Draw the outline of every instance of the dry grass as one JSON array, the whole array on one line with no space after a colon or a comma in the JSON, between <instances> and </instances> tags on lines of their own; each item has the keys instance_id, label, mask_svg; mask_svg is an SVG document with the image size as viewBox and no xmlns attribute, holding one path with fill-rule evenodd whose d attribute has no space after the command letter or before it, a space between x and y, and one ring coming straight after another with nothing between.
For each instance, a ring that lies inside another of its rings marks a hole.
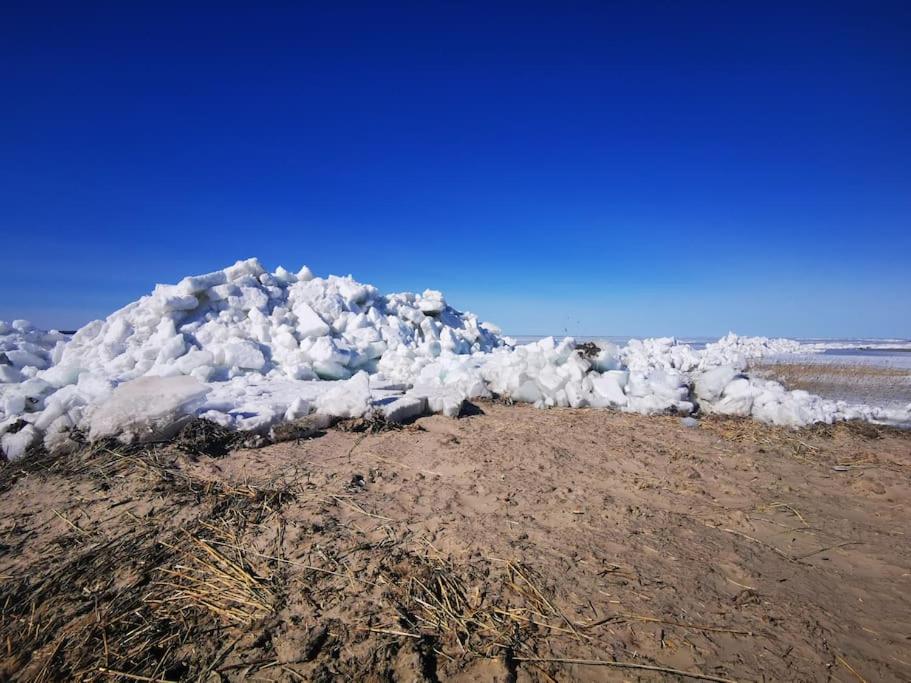
<instances>
[{"instance_id":1,"label":"dry grass","mask_svg":"<svg viewBox=\"0 0 911 683\"><path fill-rule=\"evenodd\" d=\"M561 633L577 638L585 639L554 605L550 591L542 585L531 569L509 561L501 561L501 567L487 576L482 576L477 568L456 565L441 557L422 558L415 553L408 577L390 597L397 614L397 625L384 630L397 629L415 637L430 637L443 648L437 653L447 657L463 656L494 657L522 652L533 655L532 643L553 633Z\"/></svg>"},{"instance_id":2,"label":"dry grass","mask_svg":"<svg viewBox=\"0 0 911 683\"><path fill-rule=\"evenodd\" d=\"M702 422L702 428L728 441L739 443L752 443L764 449L782 451L801 459L806 459L819 451L819 447L811 443L807 430L796 430L786 427L768 425L747 417L710 415ZM824 426L831 430L833 426Z\"/></svg>"},{"instance_id":3,"label":"dry grass","mask_svg":"<svg viewBox=\"0 0 911 683\"><path fill-rule=\"evenodd\" d=\"M578 659L542 656L539 652L555 650L549 639L587 644L596 642L594 629L609 624L639 621L742 636L753 636L753 632L676 622L638 614L617 614L607 618L582 622L572 621L558 606L554 593L531 568L515 561L490 559L497 567L479 579L478 569L455 565L440 557L428 557L418 561L411 576L394 595L392 601L398 614L398 622L395 626L370 628L370 632L431 641L436 655L449 659L464 658L504 658L509 663L525 662L536 667L548 680L556 680L540 666L565 664L651 671L680 678L732 683L729 679L701 673L636 662L599 659Z\"/></svg>"},{"instance_id":4,"label":"dry grass","mask_svg":"<svg viewBox=\"0 0 911 683\"><path fill-rule=\"evenodd\" d=\"M45 559L26 576L6 576L0 584L0 678L17 677L34 681L69 680L184 680L218 668L229 629L253 629L280 608L283 576L276 567L313 569L326 589L342 599L371 585L381 591L365 630L383 637L409 638L429 642L437 655L444 658L536 657L550 636L585 641L592 639L558 609L553 593L529 567L510 561L495 560L469 565L456 565L427 544L417 546L407 536L393 533L384 541L333 550L332 544L322 545L327 559L366 554L378 561L380 583L353 581L344 560L330 571L257 552L248 541L265 520L301 495L301 488L284 483L272 486L232 485L190 477L171 465L174 455L162 447L133 447L101 443L56 459L34 457L3 469L0 486L11 487L21 476L86 475L101 487L116 478L133 477L168 501L168 508L202 506L202 515L173 526L166 511L147 518L135 517L116 539L103 527L86 531L59 512L69 529L58 553ZM252 666L248 673L273 665L271 661ZM391 521L356 508L366 516ZM314 500L326 497L313 491Z\"/></svg>"},{"instance_id":5,"label":"dry grass","mask_svg":"<svg viewBox=\"0 0 911 683\"><path fill-rule=\"evenodd\" d=\"M241 532L296 496L291 487L259 488L247 485L235 487L192 479L169 469L167 454L156 449L113 449L106 443L52 461L39 458L22 461L17 470L7 467L2 474L8 487L10 478L81 470L102 485L112 477L131 475L146 479L151 488L161 488L175 507L205 501L205 512L187 524L174 526L165 510L148 518L130 516L132 523L123 530L123 516L118 517L119 535L114 539L104 526L88 532L70 522L71 533L59 543L62 551L42 559L27 575L5 577L0 584L0 641L3 645L0 678L17 677L33 681L70 680L182 680L187 674L186 653L193 650L195 657L215 656L218 638L200 638L201 632L214 635L227 624L249 624L274 610L273 576L257 566L258 556L238 543Z\"/></svg>"},{"instance_id":6,"label":"dry grass","mask_svg":"<svg viewBox=\"0 0 911 683\"><path fill-rule=\"evenodd\" d=\"M189 535L187 546L178 561L170 568L160 569L167 579L154 584L166 594L163 598L148 599L149 604L162 609L172 608L183 615L186 610L201 607L228 621L243 625L248 625L271 612L274 604L274 595L269 586L270 576L253 569L241 546L227 541L213 542ZM215 530L221 538L235 540L235 535L230 530L207 525L210 530ZM231 558L228 553L221 551L225 547L234 550L235 557Z\"/></svg>"},{"instance_id":7,"label":"dry grass","mask_svg":"<svg viewBox=\"0 0 911 683\"><path fill-rule=\"evenodd\" d=\"M799 429L764 424L752 418L711 414L702 419L702 429L730 442L755 445L761 451L776 453L794 458L808 465L836 464L827 453L832 441L877 440L888 436L906 441L911 440L911 430L857 420L837 422L833 424L815 424ZM862 463L852 463L847 466L854 466Z\"/></svg>"}]
</instances>

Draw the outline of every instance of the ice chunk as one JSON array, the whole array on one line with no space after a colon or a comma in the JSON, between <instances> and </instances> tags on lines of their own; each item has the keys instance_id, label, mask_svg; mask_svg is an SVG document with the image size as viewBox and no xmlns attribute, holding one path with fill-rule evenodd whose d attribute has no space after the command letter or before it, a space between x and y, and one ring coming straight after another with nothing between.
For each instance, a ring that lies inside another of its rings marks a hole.
<instances>
[{"instance_id":1,"label":"ice chunk","mask_svg":"<svg viewBox=\"0 0 911 683\"><path fill-rule=\"evenodd\" d=\"M371 395L368 374L364 372L359 372L348 380L338 382L316 400L316 410L320 413L332 416L344 418L361 417L369 410L371 402Z\"/></svg>"},{"instance_id":2,"label":"ice chunk","mask_svg":"<svg viewBox=\"0 0 911 683\"><path fill-rule=\"evenodd\" d=\"M214 361L214 357L211 352L196 348L192 348L184 355L178 359L174 365L181 374L189 374L194 370L203 366L211 365Z\"/></svg>"},{"instance_id":3,"label":"ice chunk","mask_svg":"<svg viewBox=\"0 0 911 683\"><path fill-rule=\"evenodd\" d=\"M8 432L4 433L0 439L0 447L8 460L12 461L20 459L26 452L29 446L37 440L38 436L38 432L33 425L27 425L14 433Z\"/></svg>"},{"instance_id":4,"label":"ice chunk","mask_svg":"<svg viewBox=\"0 0 911 683\"><path fill-rule=\"evenodd\" d=\"M261 370L266 363L264 355L257 345L252 342L244 340L230 343L224 346L224 364L229 367L235 367L243 369Z\"/></svg>"},{"instance_id":5,"label":"ice chunk","mask_svg":"<svg viewBox=\"0 0 911 683\"><path fill-rule=\"evenodd\" d=\"M42 369L48 366L48 360L35 352L22 348L5 351L5 355L13 366L19 369L26 367L32 367Z\"/></svg>"},{"instance_id":6,"label":"ice chunk","mask_svg":"<svg viewBox=\"0 0 911 683\"><path fill-rule=\"evenodd\" d=\"M297 281L297 276L287 270L283 266L278 266L274 273L274 277L277 281L285 284L289 284Z\"/></svg>"},{"instance_id":7,"label":"ice chunk","mask_svg":"<svg viewBox=\"0 0 911 683\"><path fill-rule=\"evenodd\" d=\"M20 370L17 369L11 365L0 364L0 383L15 383L23 381L24 378Z\"/></svg>"},{"instance_id":8,"label":"ice chunk","mask_svg":"<svg viewBox=\"0 0 911 683\"><path fill-rule=\"evenodd\" d=\"M553 395L564 386L567 380L557 369L555 365L545 365L537 375L536 380L537 384L546 395Z\"/></svg>"},{"instance_id":9,"label":"ice chunk","mask_svg":"<svg viewBox=\"0 0 911 683\"><path fill-rule=\"evenodd\" d=\"M446 307L446 303L441 292L434 290L425 290L418 303L419 310L426 315L436 316L442 313Z\"/></svg>"},{"instance_id":10,"label":"ice chunk","mask_svg":"<svg viewBox=\"0 0 911 683\"><path fill-rule=\"evenodd\" d=\"M333 361L314 361L313 366L313 370L320 379L332 381L333 380L343 380L351 377L351 371L343 365Z\"/></svg>"},{"instance_id":11,"label":"ice chunk","mask_svg":"<svg viewBox=\"0 0 911 683\"><path fill-rule=\"evenodd\" d=\"M457 417L460 413L465 400L469 397L465 389L457 384L448 385L418 384L405 394L407 398L424 398L430 412L442 414L449 417Z\"/></svg>"},{"instance_id":12,"label":"ice chunk","mask_svg":"<svg viewBox=\"0 0 911 683\"><path fill-rule=\"evenodd\" d=\"M346 363L349 357L347 351L342 349L337 341L328 337L321 337L314 342L302 345L301 347L313 361L335 362L342 364Z\"/></svg>"},{"instance_id":13,"label":"ice chunk","mask_svg":"<svg viewBox=\"0 0 911 683\"><path fill-rule=\"evenodd\" d=\"M624 390L628 373L621 371L612 371L591 378L591 383L594 393L606 402L610 406L618 407L627 405L628 400Z\"/></svg>"},{"instance_id":14,"label":"ice chunk","mask_svg":"<svg viewBox=\"0 0 911 683\"><path fill-rule=\"evenodd\" d=\"M730 382L734 380L738 373L732 366L722 366L707 371L700 374L695 381L694 387L697 398L713 402L720 398L725 388Z\"/></svg>"},{"instance_id":15,"label":"ice chunk","mask_svg":"<svg viewBox=\"0 0 911 683\"><path fill-rule=\"evenodd\" d=\"M529 379L524 381L510 393L510 398L515 401L520 402L535 403L543 399L543 394L537 384L533 380Z\"/></svg>"},{"instance_id":16,"label":"ice chunk","mask_svg":"<svg viewBox=\"0 0 911 683\"><path fill-rule=\"evenodd\" d=\"M621 367L621 361L619 348L615 344L599 342L600 350L591 362L592 367L599 372L603 372L620 369Z\"/></svg>"},{"instance_id":17,"label":"ice chunk","mask_svg":"<svg viewBox=\"0 0 911 683\"><path fill-rule=\"evenodd\" d=\"M759 393L748 378L738 378L728 383L725 387L719 401L713 406L713 410L721 413L745 416L749 416L755 397Z\"/></svg>"},{"instance_id":18,"label":"ice chunk","mask_svg":"<svg viewBox=\"0 0 911 683\"><path fill-rule=\"evenodd\" d=\"M0 415L7 416L12 416L24 414L27 403L27 398L21 390L15 391L7 391L0 395Z\"/></svg>"},{"instance_id":19,"label":"ice chunk","mask_svg":"<svg viewBox=\"0 0 911 683\"><path fill-rule=\"evenodd\" d=\"M225 271L218 271L197 276L189 276L180 281L176 287L179 293L185 295L196 295L201 293L216 286L225 284L227 281L227 275Z\"/></svg>"},{"instance_id":20,"label":"ice chunk","mask_svg":"<svg viewBox=\"0 0 911 683\"><path fill-rule=\"evenodd\" d=\"M192 414L202 402L209 389L204 384L189 376L169 377L142 377L122 384L113 391L108 399L96 407L89 416L90 438L95 439L105 436L118 435L125 441L165 438L179 429L178 418Z\"/></svg>"},{"instance_id":21,"label":"ice chunk","mask_svg":"<svg viewBox=\"0 0 911 683\"><path fill-rule=\"evenodd\" d=\"M41 373L41 379L47 382L54 387L62 387L74 384L78 381L80 370L78 366L66 364L58 364Z\"/></svg>"},{"instance_id":22,"label":"ice chunk","mask_svg":"<svg viewBox=\"0 0 911 683\"><path fill-rule=\"evenodd\" d=\"M186 344L183 335L177 334L162 343L155 360L156 365L170 365L176 359L182 356L186 351Z\"/></svg>"},{"instance_id":23,"label":"ice chunk","mask_svg":"<svg viewBox=\"0 0 911 683\"><path fill-rule=\"evenodd\" d=\"M310 402L298 396L285 412L284 419L287 420L293 420L308 415L311 410Z\"/></svg>"},{"instance_id":24,"label":"ice chunk","mask_svg":"<svg viewBox=\"0 0 911 683\"><path fill-rule=\"evenodd\" d=\"M420 416L426 414L428 410L428 403L426 397L410 395L401 397L383 405L380 411L388 422L401 423Z\"/></svg>"},{"instance_id":25,"label":"ice chunk","mask_svg":"<svg viewBox=\"0 0 911 683\"><path fill-rule=\"evenodd\" d=\"M182 295L175 292L162 295L162 306L167 311L191 311L199 306L199 301L194 295Z\"/></svg>"},{"instance_id":26,"label":"ice chunk","mask_svg":"<svg viewBox=\"0 0 911 683\"><path fill-rule=\"evenodd\" d=\"M266 271L255 257L250 259L237 261L233 266L225 269L225 274L228 280L233 281L241 280L245 276L257 277Z\"/></svg>"},{"instance_id":27,"label":"ice chunk","mask_svg":"<svg viewBox=\"0 0 911 683\"><path fill-rule=\"evenodd\" d=\"M300 301L295 304L292 309L297 319L296 331L302 338L311 337L315 338L325 336L330 332L330 328L316 312L306 302Z\"/></svg>"}]
</instances>

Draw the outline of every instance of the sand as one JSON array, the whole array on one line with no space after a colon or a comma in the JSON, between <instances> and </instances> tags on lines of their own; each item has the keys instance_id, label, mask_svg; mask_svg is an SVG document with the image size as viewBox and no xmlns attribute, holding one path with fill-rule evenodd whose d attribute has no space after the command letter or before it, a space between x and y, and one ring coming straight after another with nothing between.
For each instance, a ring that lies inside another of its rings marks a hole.
<instances>
[{"instance_id":1,"label":"sand","mask_svg":"<svg viewBox=\"0 0 911 683\"><path fill-rule=\"evenodd\" d=\"M96 447L62 459L36 458L0 469L0 678L16 680L534 680L689 680L679 671L704 680L898 681L911 679L911 434L865 425L844 425L792 431L735 419L706 419L696 428L683 427L677 418L480 403L460 420L429 416L403 429L375 433L334 428L310 438L215 457L185 453L170 445L130 449Z\"/></svg>"}]
</instances>

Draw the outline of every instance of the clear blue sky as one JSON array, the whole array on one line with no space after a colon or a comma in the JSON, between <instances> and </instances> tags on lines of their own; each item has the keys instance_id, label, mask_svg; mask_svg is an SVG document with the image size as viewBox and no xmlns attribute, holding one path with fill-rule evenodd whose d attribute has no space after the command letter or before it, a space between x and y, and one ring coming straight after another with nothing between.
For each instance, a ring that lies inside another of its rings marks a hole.
<instances>
[{"instance_id":1,"label":"clear blue sky","mask_svg":"<svg viewBox=\"0 0 911 683\"><path fill-rule=\"evenodd\" d=\"M387 291L440 288L454 306L474 311L514 333L715 335L731 330L749 334L911 337L911 2L746 3L728 2L416 3L270 3L268 10L231 3L16 3L5 5L0 30L2 102L0 109L0 318L27 317L44 326L73 327L106 314L162 283L258 255L267 267L310 265L317 274L350 273Z\"/></svg>"}]
</instances>

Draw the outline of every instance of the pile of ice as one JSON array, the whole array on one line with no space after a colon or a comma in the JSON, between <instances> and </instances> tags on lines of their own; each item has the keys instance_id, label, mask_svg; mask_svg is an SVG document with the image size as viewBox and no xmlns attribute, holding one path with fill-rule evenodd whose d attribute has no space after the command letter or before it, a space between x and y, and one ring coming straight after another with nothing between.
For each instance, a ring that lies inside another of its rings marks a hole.
<instances>
[{"instance_id":1,"label":"pile of ice","mask_svg":"<svg viewBox=\"0 0 911 683\"><path fill-rule=\"evenodd\" d=\"M24 441L41 436L51 449L63 442L71 429L80 428L93 438L121 432L134 437L158 431L181 416L198 415L237 429L265 429L280 420L307 414L313 407L337 415L363 414L370 405L351 399L370 375L370 387L377 398L388 399L390 390L379 371L381 364L399 376L408 376L436 356L488 352L504 344L496 329L449 307L439 292L380 295L375 288L344 277L315 278L306 267L294 274L281 268L270 274L254 258L220 271L183 280L175 286L158 285L153 292L102 320L89 323L61 347L55 347L52 359L38 353L37 345L15 339L7 356L16 363L0 389L0 432L9 432L15 423L15 435L3 433L3 447L8 456ZM356 377L341 390L333 383Z\"/></svg>"},{"instance_id":2,"label":"pile of ice","mask_svg":"<svg viewBox=\"0 0 911 683\"><path fill-rule=\"evenodd\" d=\"M715 342L707 344L703 350L697 350L689 345L680 343L673 337L630 340L622 350L622 359L629 368L635 370L646 370L650 368L661 368L683 372L706 370L719 366L728 365L741 369L745 368L748 362L762 357L808 353L817 353L823 350L820 346L783 338L745 337L730 333Z\"/></svg>"},{"instance_id":3,"label":"pile of ice","mask_svg":"<svg viewBox=\"0 0 911 683\"><path fill-rule=\"evenodd\" d=\"M594 357L586 358L579 353L572 337L558 341L551 337L524 346L496 349L492 353L456 359L441 358L427 365L416 380L422 394L429 395L434 387L439 391L454 387L467 397L489 391L541 407L555 406L609 408L646 414L668 412L686 415L696 412L749 416L769 423L797 427L813 423L855 419L905 425L911 423L911 406L898 410L827 400L804 391L788 391L780 383L746 375L744 368L749 357L741 353L728 357L713 344L701 351L668 339L633 340L621 348L609 343L600 344L600 350ZM741 348L774 349L778 355L784 347L764 338L742 343Z\"/></svg>"},{"instance_id":4,"label":"pile of ice","mask_svg":"<svg viewBox=\"0 0 911 683\"><path fill-rule=\"evenodd\" d=\"M64 344L68 338L66 334L53 330L48 332L37 329L28 320L16 320L11 323L0 321L0 383L17 383L34 376L38 371L48 368L59 360Z\"/></svg>"},{"instance_id":5,"label":"pile of ice","mask_svg":"<svg viewBox=\"0 0 911 683\"><path fill-rule=\"evenodd\" d=\"M886 421L907 420L911 416L821 399L802 392L789 392L776 383L745 376L742 371L749 357L803 350L798 342L728 336L700 351L671 339L634 340L622 348L605 343L594 357L583 357L570 337L560 341L550 338L518 347L495 327L450 307L440 292L384 294L349 277L317 278L305 267L295 274L281 268L270 274L254 258L204 276L188 277L176 285L158 285L153 292L102 320L87 324L70 339L56 332L44 333L21 321L0 327L0 447L11 460L41 440L48 449L66 447L75 429L93 439L115 435L127 440L167 437L195 416L235 429L265 432L280 422L309 416L356 417L375 412L395 421L430 412L457 416L465 400L493 393L542 407L559 406L609 408L646 413L670 411L685 415L698 411L748 415L777 424L795 425L851 418Z\"/></svg>"}]
</instances>

